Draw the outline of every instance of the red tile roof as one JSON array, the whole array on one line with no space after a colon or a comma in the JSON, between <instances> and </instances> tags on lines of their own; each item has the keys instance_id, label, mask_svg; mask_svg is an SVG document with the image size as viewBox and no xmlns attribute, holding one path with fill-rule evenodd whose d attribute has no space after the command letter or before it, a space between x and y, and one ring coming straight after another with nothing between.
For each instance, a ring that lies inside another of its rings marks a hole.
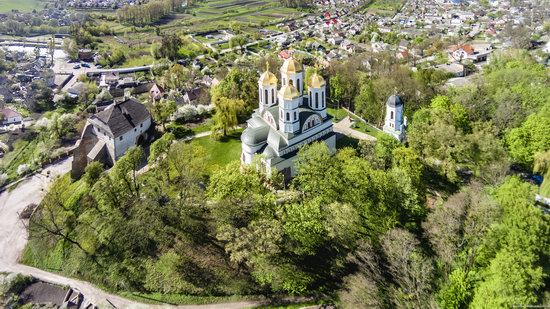
<instances>
[{"instance_id":1,"label":"red tile roof","mask_svg":"<svg viewBox=\"0 0 550 309\"><path fill-rule=\"evenodd\" d=\"M21 117L21 114L9 108L4 108L2 111L2 112L6 119L7 118Z\"/></svg>"},{"instance_id":2,"label":"red tile roof","mask_svg":"<svg viewBox=\"0 0 550 309\"><path fill-rule=\"evenodd\" d=\"M462 49L463 50L469 55L475 54L474 53L474 48L469 44L464 44L462 45L455 45L451 48L452 52Z\"/></svg>"}]
</instances>

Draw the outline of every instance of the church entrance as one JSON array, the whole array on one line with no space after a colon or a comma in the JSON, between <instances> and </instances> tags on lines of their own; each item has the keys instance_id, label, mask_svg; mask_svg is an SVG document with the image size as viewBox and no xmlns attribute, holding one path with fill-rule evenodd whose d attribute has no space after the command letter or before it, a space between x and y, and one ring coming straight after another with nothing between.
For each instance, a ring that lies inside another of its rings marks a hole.
<instances>
[{"instance_id":1,"label":"church entrance","mask_svg":"<svg viewBox=\"0 0 550 309\"><path fill-rule=\"evenodd\" d=\"M283 174L284 180L285 185L289 183L291 179L291 169L290 167L286 167L280 172Z\"/></svg>"}]
</instances>

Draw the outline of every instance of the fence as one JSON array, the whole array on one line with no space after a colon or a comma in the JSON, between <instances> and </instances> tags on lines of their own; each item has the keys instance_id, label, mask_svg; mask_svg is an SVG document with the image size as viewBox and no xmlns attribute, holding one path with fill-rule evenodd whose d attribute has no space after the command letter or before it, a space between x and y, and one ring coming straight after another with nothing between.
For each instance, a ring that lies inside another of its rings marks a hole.
<instances>
[{"instance_id":1,"label":"fence","mask_svg":"<svg viewBox=\"0 0 550 309\"><path fill-rule=\"evenodd\" d=\"M348 109L342 106L341 108L345 110L347 112L355 117L359 120L368 125L372 128L380 132L384 132L382 130L376 127L369 123L369 122L358 115L354 113Z\"/></svg>"}]
</instances>

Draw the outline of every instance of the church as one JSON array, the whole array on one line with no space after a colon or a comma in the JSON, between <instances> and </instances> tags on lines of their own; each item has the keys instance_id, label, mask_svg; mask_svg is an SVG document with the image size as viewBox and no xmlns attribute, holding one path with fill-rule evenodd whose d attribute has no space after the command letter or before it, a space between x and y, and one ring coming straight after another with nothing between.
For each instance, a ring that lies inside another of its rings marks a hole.
<instances>
[{"instance_id":1,"label":"church","mask_svg":"<svg viewBox=\"0 0 550 309\"><path fill-rule=\"evenodd\" d=\"M296 174L294 161L301 146L317 141L324 141L332 152L336 150L336 139L331 118L327 113L325 80L317 73L313 74L308 81L304 80L304 70L301 63L290 57L283 64L280 70L280 89L277 77L267 69L260 77L258 82L259 88L259 108L255 110L251 118L247 122L247 127L241 136L242 144L241 164L252 164L255 155L260 155L261 168L269 174L274 169L281 172L287 180ZM304 86L307 81L307 90Z\"/></svg>"}]
</instances>

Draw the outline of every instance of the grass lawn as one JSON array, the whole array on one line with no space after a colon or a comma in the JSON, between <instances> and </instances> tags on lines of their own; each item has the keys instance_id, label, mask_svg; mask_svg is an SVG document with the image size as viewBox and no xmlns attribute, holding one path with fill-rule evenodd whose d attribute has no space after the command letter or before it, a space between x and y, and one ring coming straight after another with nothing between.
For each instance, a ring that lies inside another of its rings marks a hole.
<instances>
[{"instance_id":1,"label":"grass lawn","mask_svg":"<svg viewBox=\"0 0 550 309\"><path fill-rule=\"evenodd\" d=\"M241 152L241 143L240 136L243 131L236 131L238 132L231 133L226 137L218 141L209 136L195 139L190 142L204 147L210 157L206 158L207 163L207 173L211 173L220 167L222 167L235 160L239 160Z\"/></svg>"},{"instance_id":2,"label":"grass lawn","mask_svg":"<svg viewBox=\"0 0 550 309\"><path fill-rule=\"evenodd\" d=\"M28 140L20 139L15 141L13 145L13 150L7 153L0 161L0 168L8 175L9 179L17 179L17 169L19 165L26 164L31 164L34 158L38 158L40 154L40 150L38 148L38 142L36 139Z\"/></svg>"},{"instance_id":3,"label":"grass lawn","mask_svg":"<svg viewBox=\"0 0 550 309\"><path fill-rule=\"evenodd\" d=\"M347 112L343 109L338 109L335 107L328 107L327 105L327 113L334 118L333 122L337 122L347 116Z\"/></svg>"},{"instance_id":4,"label":"grass lawn","mask_svg":"<svg viewBox=\"0 0 550 309\"><path fill-rule=\"evenodd\" d=\"M22 12L29 12L36 8L38 10L43 8L47 1L33 0L0 0L0 13L7 13L13 10L18 10Z\"/></svg>"},{"instance_id":5,"label":"grass lawn","mask_svg":"<svg viewBox=\"0 0 550 309\"><path fill-rule=\"evenodd\" d=\"M129 67L140 66L149 65L153 63L154 63L154 58L150 55L141 55L143 56L135 57L128 57L125 62L121 65L118 67Z\"/></svg>"},{"instance_id":6,"label":"grass lawn","mask_svg":"<svg viewBox=\"0 0 550 309\"><path fill-rule=\"evenodd\" d=\"M365 123L359 120L354 117L356 119L355 126L351 127L356 130L367 134L372 136L376 138L379 138L386 133L380 131L372 126L372 125Z\"/></svg>"},{"instance_id":7,"label":"grass lawn","mask_svg":"<svg viewBox=\"0 0 550 309\"><path fill-rule=\"evenodd\" d=\"M369 13L382 15L386 16L390 16L394 14L399 10L400 10L406 0L374 0L366 7L366 11Z\"/></svg>"},{"instance_id":8,"label":"grass lawn","mask_svg":"<svg viewBox=\"0 0 550 309\"><path fill-rule=\"evenodd\" d=\"M188 125L194 134L210 131L212 127L212 123L211 119L207 119L207 120L195 126L190 126Z\"/></svg>"}]
</instances>

